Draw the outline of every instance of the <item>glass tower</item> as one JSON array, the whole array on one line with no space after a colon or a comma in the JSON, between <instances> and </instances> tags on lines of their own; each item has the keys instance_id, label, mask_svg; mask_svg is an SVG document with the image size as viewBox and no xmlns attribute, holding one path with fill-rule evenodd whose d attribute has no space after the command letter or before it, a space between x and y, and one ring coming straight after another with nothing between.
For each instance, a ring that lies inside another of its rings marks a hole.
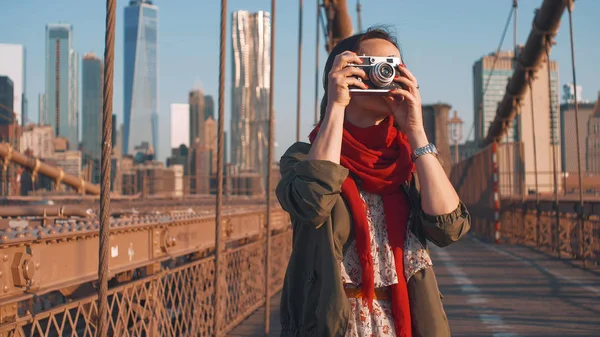
<instances>
[{"instance_id":1,"label":"glass tower","mask_svg":"<svg viewBox=\"0 0 600 337\"><path fill-rule=\"evenodd\" d=\"M134 149L145 142L152 145L156 154L158 143L158 112L157 108L158 98L157 28L158 20L158 7L154 6L150 0L131 0L123 13L125 17L124 24L125 33L124 38L124 121L123 150L124 154L135 154Z\"/></svg>"},{"instance_id":2,"label":"glass tower","mask_svg":"<svg viewBox=\"0 0 600 337\"><path fill-rule=\"evenodd\" d=\"M82 66L82 134L85 135L82 139L82 150L85 158L99 161L101 156L101 131L103 99L103 64L101 60L92 53L84 55Z\"/></svg>"},{"instance_id":3,"label":"glass tower","mask_svg":"<svg viewBox=\"0 0 600 337\"><path fill-rule=\"evenodd\" d=\"M69 142L69 149L77 149L79 141L78 100L78 89L79 65L78 54L72 49L73 27L69 24L58 23L46 25L46 53L45 96L43 120L39 124L50 125L54 128L55 135L66 138Z\"/></svg>"}]
</instances>

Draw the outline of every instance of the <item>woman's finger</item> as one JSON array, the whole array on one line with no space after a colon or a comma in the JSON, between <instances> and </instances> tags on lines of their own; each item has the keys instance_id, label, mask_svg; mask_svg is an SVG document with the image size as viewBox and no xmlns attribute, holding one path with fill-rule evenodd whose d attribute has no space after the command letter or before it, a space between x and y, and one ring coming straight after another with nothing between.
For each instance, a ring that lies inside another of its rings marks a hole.
<instances>
[{"instance_id":1,"label":"woman's finger","mask_svg":"<svg viewBox=\"0 0 600 337\"><path fill-rule=\"evenodd\" d=\"M417 85L417 84L408 78L403 76L398 76L394 78L395 83L396 82L401 83L405 85L405 88L412 92L416 92L418 90Z\"/></svg>"},{"instance_id":2,"label":"woman's finger","mask_svg":"<svg viewBox=\"0 0 600 337\"><path fill-rule=\"evenodd\" d=\"M345 83L346 83L348 87L353 86L358 87L364 89L368 89L369 87L362 81L357 78L353 77L347 77Z\"/></svg>"},{"instance_id":3,"label":"woman's finger","mask_svg":"<svg viewBox=\"0 0 600 337\"><path fill-rule=\"evenodd\" d=\"M395 96L399 96L404 97L404 99L412 103L417 103L418 101L415 95L414 95L410 92L407 90L398 88L391 91L389 93Z\"/></svg>"},{"instance_id":4,"label":"woman's finger","mask_svg":"<svg viewBox=\"0 0 600 337\"><path fill-rule=\"evenodd\" d=\"M334 63L332 67L331 72L339 71L340 70L344 68L350 63L357 63L362 64L363 62L357 54L353 52L349 51L346 51L336 56Z\"/></svg>"},{"instance_id":5,"label":"woman's finger","mask_svg":"<svg viewBox=\"0 0 600 337\"><path fill-rule=\"evenodd\" d=\"M346 68L339 70L337 73L344 77L357 76L365 80L368 80L369 78L367 74L363 69L356 67L346 67Z\"/></svg>"},{"instance_id":6,"label":"woman's finger","mask_svg":"<svg viewBox=\"0 0 600 337\"><path fill-rule=\"evenodd\" d=\"M418 82L416 78L404 64L400 64L398 67L398 68L402 74L403 74L409 79L415 83L417 88L418 88Z\"/></svg>"}]
</instances>

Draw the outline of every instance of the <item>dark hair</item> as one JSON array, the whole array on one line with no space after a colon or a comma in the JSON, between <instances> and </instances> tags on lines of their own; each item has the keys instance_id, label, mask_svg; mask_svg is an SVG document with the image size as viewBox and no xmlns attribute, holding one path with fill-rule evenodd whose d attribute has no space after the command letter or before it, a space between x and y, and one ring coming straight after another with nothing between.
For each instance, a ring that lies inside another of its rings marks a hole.
<instances>
[{"instance_id":1,"label":"dark hair","mask_svg":"<svg viewBox=\"0 0 600 337\"><path fill-rule=\"evenodd\" d=\"M371 27L366 31L349 37L341 41L334 46L326 62L323 74L323 80L324 94L320 106L320 117L319 121L323 120L326 110L328 98L328 75L332 68L336 56L346 51L358 52L361 42L372 39L383 39L393 44L400 52L402 57L402 53L395 37L386 27L381 26L377 27Z\"/></svg>"}]
</instances>

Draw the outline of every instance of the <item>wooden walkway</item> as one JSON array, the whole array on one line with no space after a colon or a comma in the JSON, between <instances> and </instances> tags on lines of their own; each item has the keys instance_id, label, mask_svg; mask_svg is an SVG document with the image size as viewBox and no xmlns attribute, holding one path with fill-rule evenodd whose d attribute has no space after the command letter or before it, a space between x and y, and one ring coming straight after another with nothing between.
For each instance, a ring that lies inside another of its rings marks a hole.
<instances>
[{"instance_id":1,"label":"wooden walkway","mask_svg":"<svg viewBox=\"0 0 600 337\"><path fill-rule=\"evenodd\" d=\"M264 308L260 308L239 325L226 335L228 336L265 336L264 329ZM280 335L280 321L279 308L281 296L280 293L271 298L271 304L270 331L269 336L275 337Z\"/></svg>"}]
</instances>

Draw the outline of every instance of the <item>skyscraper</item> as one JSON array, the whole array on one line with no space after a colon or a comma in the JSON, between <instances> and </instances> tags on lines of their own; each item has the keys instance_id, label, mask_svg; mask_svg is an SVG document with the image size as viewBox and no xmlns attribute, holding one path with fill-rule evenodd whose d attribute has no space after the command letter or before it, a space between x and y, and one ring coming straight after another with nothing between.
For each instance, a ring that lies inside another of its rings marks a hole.
<instances>
[{"instance_id":1,"label":"skyscraper","mask_svg":"<svg viewBox=\"0 0 600 337\"><path fill-rule=\"evenodd\" d=\"M511 51L503 51L497 54L491 53L476 61L473 67L474 110L475 136L476 141L483 140L486 136L490 125L494 119L496 114L498 104L502 99L505 93L506 85L513 73L513 65L514 53ZM511 141L514 141L514 135L515 126L513 122L512 128L508 132L508 136Z\"/></svg>"},{"instance_id":2,"label":"skyscraper","mask_svg":"<svg viewBox=\"0 0 600 337\"><path fill-rule=\"evenodd\" d=\"M91 53L84 55L82 66L82 151L87 159L99 161L101 156L101 133L103 101L103 61Z\"/></svg>"},{"instance_id":3,"label":"skyscraper","mask_svg":"<svg viewBox=\"0 0 600 337\"><path fill-rule=\"evenodd\" d=\"M158 7L148 0L131 0L125 9L124 32L124 119L123 154L133 154L135 148L146 142L152 145L156 154L158 143L158 68L157 41Z\"/></svg>"},{"instance_id":4,"label":"skyscraper","mask_svg":"<svg viewBox=\"0 0 600 337\"><path fill-rule=\"evenodd\" d=\"M51 125L54 129L56 135L67 139L71 149L77 149L79 140L78 105L78 89L79 67L78 54L72 49L73 27L69 24L58 23L46 25L46 49L45 102L44 120L40 120L40 124Z\"/></svg>"},{"instance_id":5,"label":"skyscraper","mask_svg":"<svg viewBox=\"0 0 600 337\"><path fill-rule=\"evenodd\" d=\"M0 76L0 125L8 125L13 123L14 97L14 83L10 77L6 76Z\"/></svg>"},{"instance_id":6,"label":"skyscraper","mask_svg":"<svg viewBox=\"0 0 600 337\"><path fill-rule=\"evenodd\" d=\"M13 84L14 97L12 106L17 118L17 123L23 125L27 120L27 108L26 87L26 50L22 45L10 44L0 44L0 76L7 76L12 80Z\"/></svg>"},{"instance_id":7,"label":"skyscraper","mask_svg":"<svg viewBox=\"0 0 600 337\"><path fill-rule=\"evenodd\" d=\"M190 107L189 104L171 104L170 109L170 148L177 148L182 144L189 148L189 133L190 129L189 124Z\"/></svg>"},{"instance_id":8,"label":"skyscraper","mask_svg":"<svg viewBox=\"0 0 600 337\"><path fill-rule=\"evenodd\" d=\"M212 95L205 95L204 100L205 109L204 116L204 120L208 120L211 116L213 120L217 120L214 114L215 112L214 100Z\"/></svg>"},{"instance_id":9,"label":"skyscraper","mask_svg":"<svg viewBox=\"0 0 600 337\"><path fill-rule=\"evenodd\" d=\"M189 146L192 147L194 146L196 141L199 141L201 145L205 145L203 140L204 135L205 107L204 95L201 89L196 89L189 92L189 96L188 100L189 106Z\"/></svg>"},{"instance_id":10,"label":"skyscraper","mask_svg":"<svg viewBox=\"0 0 600 337\"><path fill-rule=\"evenodd\" d=\"M254 13L246 11L233 12L232 23L233 66L232 91L231 144L231 162L238 170L259 172L265 178L268 171L267 157L268 153L268 118L269 114L270 68L271 30L270 13L261 11Z\"/></svg>"}]
</instances>

